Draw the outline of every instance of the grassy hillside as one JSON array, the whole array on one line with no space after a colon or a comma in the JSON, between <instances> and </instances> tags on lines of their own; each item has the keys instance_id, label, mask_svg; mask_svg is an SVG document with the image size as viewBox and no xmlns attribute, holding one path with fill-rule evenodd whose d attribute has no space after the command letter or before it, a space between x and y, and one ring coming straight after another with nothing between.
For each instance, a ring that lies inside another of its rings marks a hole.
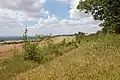
<instances>
[{"instance_id":1,"label":"grassy hillside","mask_svg":"<svg viewBox=\"0 0 120 80\"><path fill-rule=\"evenodd\" d=\"M81 41L81 43L77 45L80 47L76 48L73 48L69 50L66 52L65 53L63 49L63 55L58 57L53 57L53 59L43 63L44 64L39 64L39 65L30 61L24 61L23 59L17 58L18 60L15 58L12 59L17 61L16 62L10 61L12 62L5 62L3 64L1 60L0 67L0 80L4 80L8 79L15 80L120 80L120 35L116 35L112 34L114 35L95 35L87 37L80 39ZM13 66L9 68L11 69L6 69L10 66ZM10 71L12 75L9 75ZM14 66L17 65L17 67ZM5 73L5 74L2 73L6 72ZM16 68L11 68L14 67ZM69 45L68 47L70 47ZM21 62L18 62L19 61Z\"/></svg>"}]
</instances>

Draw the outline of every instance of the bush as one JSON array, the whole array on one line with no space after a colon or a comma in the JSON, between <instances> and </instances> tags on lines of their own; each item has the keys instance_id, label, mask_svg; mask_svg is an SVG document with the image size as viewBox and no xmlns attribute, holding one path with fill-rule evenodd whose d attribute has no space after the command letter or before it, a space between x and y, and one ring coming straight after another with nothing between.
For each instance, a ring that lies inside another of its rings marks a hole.
<instances>
[{"instance_id":1,"label":"bush","mask_svg":"<svg viewBox=\"0 0 120 80\"><path fill-rule=\"evenodd\" d=\"M46 56L55 54L57 57L57 55L61 55L61 54L58 49L60 48L60 45L58 44L54 44L53 46L53 41L51 35L51 34L46 36L36 35L37 36L35 40L34 41L36 42L30 42L30 41L27 37L27 30L26 28L25 33L23 36L24 43L22 47L23 47L24 51L24 60L34 60L32 61L40 63L44 62L44 61L46 57ZM45 46L41 48L40 46L39 48L39 43L43 40L44 40L44 44L47 44Z\"/></svg>"},{"instance_id":2,"label":"bush","mask_svg":"<svg viewBox=\"0 0 120 80\"><path fill-rule=\"evenodd\" d=\"M41 41L46 37L44 36L43 36L39 35L41 36L37 35L36 34L35 38L34 42L31 42L27 37L27 28L25 28L25 32L23 36L23 38L24 44L22 46L24 50L24 60L32 60L36 62L40 63L46 55L47 54L43 53L42 49L40 48L39 47L40 40Z\"/></svg>"},{"instance_id":3,"label":"bush","mask_svg":"<svg viewBox=\"0 0 120 80\"><path fill-rule=\"evenodd\" d=\"M24 60L33 60L34 62L38 62L39 64L45 62L47 60L49 60L48 57L52 58L49 56L54 56L53 58L54 60L54 57L60 56L63 55L62 50L63 50L67 47L72 46L77 46L75 42L76 41L66 43L66 41L64 38L63 41L61 43L53 44L53 37L52 39L51 34L46 36L36 35L37 36L35 40L33 41L35 42L30 42L30 41L27 37L27 29L25 29L25 34L24 32L23 39L24 43L22 47L23 47L24 51ZM47 44L45 46L41 47L39 47L39 43L43 40L44 40L44 44Z\"/></svg>"},{"instance_id":4,"label":"bush","mask_svg":"<svg viewBox=\"0 0 120 80\"><path fill-rule=\"evenodd\" d=\"M26 59L33 60L35 55L36 55L38 50L39 50L38 43L30 43L28 44L24 44L23 47L25 51L25 56L24 54L25 61Z\"/></svg>"}]
</instances>

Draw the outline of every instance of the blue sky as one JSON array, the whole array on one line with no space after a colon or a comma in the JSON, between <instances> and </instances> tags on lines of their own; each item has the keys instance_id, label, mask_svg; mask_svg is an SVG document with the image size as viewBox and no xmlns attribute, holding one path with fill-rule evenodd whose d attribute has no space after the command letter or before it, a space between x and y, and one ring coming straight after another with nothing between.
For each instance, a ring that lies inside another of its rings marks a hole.
<instances>
[{"instance_id":1,"label":"blue sky","mask_svg":"<svg viewBox=\"0 0 120 80\"><path fill-rule=\"evenodd\" d=\"M76 8L80 0L8 0L0 0L0 31L0 36L19 36L23 34L25 26L27 25L28 27L28 35L33 36L37 33L38 34L47 34L52 33L53 35L60 34L69 34L74 33L80 31L87 33L93 33L101 29L98 25L100 24L100 21L95 21L92 17L92 16L88 14L84 14L83 12L79 12Z\"/></svg>"},{"instance_id":2,"label":"blue sky","mask_svg":"<svg viewBox=\"0 0 120 80\"><path fill-rule=\"evenodd\" d=\"M43 7L44 7L44 9L48 11L50 14L51 15L55 15L60 19L69 19L69 16L70 4L65 3L56 1L57 0L47 0Z\"/></svg>"}]
</instances>

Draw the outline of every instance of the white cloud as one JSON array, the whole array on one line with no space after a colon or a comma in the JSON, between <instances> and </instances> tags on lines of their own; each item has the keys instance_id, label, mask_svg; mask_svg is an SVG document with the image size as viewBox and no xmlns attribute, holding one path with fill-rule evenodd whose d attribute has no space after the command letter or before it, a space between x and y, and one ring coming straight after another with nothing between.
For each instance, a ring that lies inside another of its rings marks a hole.
<instances>
[{"instance_id":1,"label":"white cloud","mask_svg":"<svg viewBox=\"0 0 120 80\"><path fill-rule=\"evenodd\" d=\"M87 21L86 17L87 18L89 19L91 16L90 14L85 14L84 11L81 12L77 9L76 8L79 3L80 0L70 0L69 4L70 3L71 4L71 8L69 12L70 12L70 17L71 19L75 19L79 20L82 19L83 21L84 17Z\"/></svg>"},{"instance_id":2,"label":"white cloud","mask_svg":"<svg viewBox=\"0 0 120 80\"><path fill-rule=\"evenodd\" d=\"M20 27L23 25L19 22L22 21L25 19L25 18L24 14L21 12L17 12L7 9L0 9L0 15L1 13L0 18L0 27L11 27L12 28L16 27Z\"/></svg>"},{"instance_id":3,"label":"white cloud","mask_svg":"<svg viewBox=\"0 0 120 80\"><path fill-rule=\"evenodd\" d=\"M95 25L90 24L86 24L90 22L88 21L90 20L82 22L79 20L67 20L69 19L57 20L59 19L54 16L53 16L46 19L40 18L39 23L38 23L32 27L28 27L28 35L32 35L32 36L36 34L36 33L41 34L47 34L51 33L55 35L56 34L65 34L74 33L79 31L88 32L86 33L94 32L98 30L98 26L94 24ZM12 28L8 27L0 27L0 30L2 30L2 32L0 32L1 33L0 35L22 35L23 31L24 33L24 28L19 26L19 27ZM6 33L8 34L3 34Z\"/></svg>"},{"instance_id":4,"label":"white cloud","mask_svg":"<svg viewBox=\"0 0 120 80\"><path fill-rule=\"evenodd\" d=\"M58 21L57 17L53 16L51 18L49 15L47 19L40 18L39 22L40 24L49 25L47 26L54 24L58 24Z\"/></svg>"},{"instance_id":5,"label":"white cloud","mask_svg":"<svg viewBox=\"0 0 120 80\"><path fill-rule=\"evenodd\" d=\"M0 35L21 35L21 31L25 30L24 29L23 25L25 24L21 23L28 20L32 20L34 21L39 20L39 19L42 15L44 18L44 14L46 16L48 16L49 13L48 12L44 10L43 5L45 1L46 0L0 0Z\"/></svg>"},{"instance_id":6,"label":"white cloud","mask_svg":"<svg viewBox=\"0 0 120 80\"><path fill-rule=\"evenodd\" d=\"M82 20L85 18L87 20L86 18L89 18L87 19L91 18L91 15L89 14L85 14L83 10L81 13L78 9L75 8L78 6L80 0L57 0L55 1L64 2L70 4L70 8L71 8L69 11L70 15L69 15L71 19L79 20L83 19Z\"/></svg>"},{"instance_id":7,"label":"white cloud","mask_svg":"<svg viewBox=\"0 0 120 80\"><path fill-rule=\"evenodd\" d=\"M49 34L49 33L56 34L64 34L72 33L80 31L87 32L94 32L98 30L100 28L98 27L99 21L94 21L90 15L86 14L82 13L84 12L78 12L80 11L76 9L77 3L78 5L79 0L56 0L59 1L64 2L69 4L71 5L71 9L69 11L70 15L70 19L65 19L59 20L55 15L51 16L49 16L49 12L44 10L43 5L46 1L47 0L0 0L0 36L3 35L12 35L16 36L17 35L22 35L24 31L23 22L27 20L38 21L35 25L28 28L28 35L35 35L36 33ZM41 18L45 16L49 17L45 19L43 18Z\"/></svg>"},{"instance_id":8,"label":"white cloud","mask_svg":"<svg viewBox=\"0 0 120 80\"><path fill-rule=\"evenodd\" d=\"M39 0L41 4L42 3L45 3L47 1L45 0Z\"/></svg>"},{"instance_id":9,"label":"white cloud","mask_svg":"<svg viewBox=\"0 0 120 80\"><path fill-rule=\"evenodd\" d=\"M22 22L28 20L40 20L38 19L42 16L39 15L45 16L43 15L47 15L47 17L49 13L48 12L44 10L43 5L45 1L46 0L39 0L41 1L37 0L0 0L0 27L8 27L6 26L14 28L17 27L23 27L22 24L23 26Z\"/></svg>"},{"instance_id":10,"label":"white cloud","mask_svg":"<svg viewBox=\"0 0 120 80\"><path fill-rule=\"evenodd\" d=\"M85 26L85 24L88 28L93 26L93 25L97 27L95 28L99 28L98 25L102 22L98 21L95 21L91 15L89 14L85 14L84 11L81 12L77 9L76 8L79 3L80 0L56 0L58 1L67 3L71 5L70 7L71 9L69 11L70 15L69 15L71 20L77 20L75 21L78 22L83 25ZM72 22L73 22L74 21L72 21ZM72 25L73 25L73 24L72 23ZM87 26L88 25L90 26Z\"/></svg>"},{"instance_id":11,"label":"white cloud","mask_svg":"<svg viewBox=\"0 0 120 80\"><path fill-rule=\"evenodd\" d=\"M19 36L23 34L24 30L24 28L22 27L13 27L15 28L7 27L0 27L0 36Z\"/></svg>"},{"instance_id":12,"label":"white cloud","mask_svg":"<svg viewBox=\"0 0 120 80\"><path fill-rule=\"evenodd\" d=\"M57 34L64 34L65 32L65 34L78 32L79 31L88 32L86 33L95 32L98 30L99 30L98 25L99 21L97 22L91 21L91 19L83 21L84 20L79 20L71 19L73 20L66 19L58 20L58 18L54 16L51 17L49 17L46 19L41 18L39 21L39 23L35 25L31 30L30 28L29 34L30 34L35 31L37 33L50 34L48 33Z\"/></svg>"},{"instance_id":13,"label":"white cloud","mask_svg":"<svg viewBox=\"0 0 120 80\"><path fill-rule=\"evenodd\" d=\"M42 14L47 15L45 10L43 9L43 5L45 1L46 0L0 0L0 8L4 9L8 9L16 11L23 12L28 18L39 19L41 14L44 15Z\"/></svg>"}]
</instances>

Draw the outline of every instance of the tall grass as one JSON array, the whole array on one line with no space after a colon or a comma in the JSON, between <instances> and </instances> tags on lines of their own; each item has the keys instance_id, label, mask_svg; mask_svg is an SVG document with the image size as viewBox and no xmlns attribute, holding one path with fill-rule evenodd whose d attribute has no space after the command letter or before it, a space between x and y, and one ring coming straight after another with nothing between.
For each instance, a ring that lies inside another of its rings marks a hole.
<instances>
[{"instance_id":1,"label":"tall grass","mask_svg":"<svg viewBox=\"0 0 120 80\"><path fill-rule=\"evenodd\" d=\"M108 34L106 35L97 35L81 38L81 43L78 48L70 52L66 55L58 58L57 60L53 61L52 61L37 68L33 70L31 70L25 73L21 74L14 79L20 80L21 77L24 80L33 80L31 79L40 80L38 79L45 80L120 80L120 35L112 34ZM29 78L29 75L33 75L31 76Z\"/></svg>"},{"instance_id":2,"label":"tall grass","mask_svg":"<svg viewBox=\"0 0 120 80\"><path fill-rule=\"evenodd\" d=\"M12 77L17 75L18 74L22 72L24 72L35 67L36 65L37 67L37 64L33 62L29 61L25 61L23 57L23 55L14 54L14 55L11 59L1 60L0 61L0 80L8 80L12 78Z\"/></svg>"}]
</instances>

